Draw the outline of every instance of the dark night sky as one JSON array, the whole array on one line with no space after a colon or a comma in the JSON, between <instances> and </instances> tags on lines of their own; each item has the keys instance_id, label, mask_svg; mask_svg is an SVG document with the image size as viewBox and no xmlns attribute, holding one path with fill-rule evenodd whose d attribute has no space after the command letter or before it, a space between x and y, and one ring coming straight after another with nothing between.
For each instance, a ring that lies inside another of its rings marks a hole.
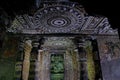
<instances>
[{"instance_id":1,"label":"dark night sky","mask_svg":"<svg viewBox=\"0 0 120 80\"><path fill-rule=\"evenodd\" d=\"M119 28L120 24L120 19L119 21L120 17L120 14L119 16L120 12L119 13L120 9L120 4L116 4L119 3L118 1L114 0L78 0L80 1L76 0L69 0L73 2L78 2L83 5L85 9L88 14L93 15L95 14L104 16L108 17L108 19L113 28L117 28L115 27ZM1 7L9 14L7 15L11 15L13 11L15 12L19 12L21 10L27 10L33 6L35 2L35 0L2 0L0 3L0 7Z\"/></svg>"}]
</instances>

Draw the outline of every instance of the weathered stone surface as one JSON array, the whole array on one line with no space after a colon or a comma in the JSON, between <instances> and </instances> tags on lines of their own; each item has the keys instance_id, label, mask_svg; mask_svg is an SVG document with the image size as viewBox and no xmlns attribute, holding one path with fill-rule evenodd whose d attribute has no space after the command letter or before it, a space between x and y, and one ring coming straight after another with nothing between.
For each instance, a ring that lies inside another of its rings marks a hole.
<instances>
[{"instance_id":1,"label":"weathered stone surface","mask_svg":"<svg viewBox=\"0 0 120 80\"><path fill-rule=\"evenodd\" d=\"M115 59L117 60L108 61L101 63L102 69L103 80L119 80L120 78L120 59Z\"/></svg>"}]
</instances>

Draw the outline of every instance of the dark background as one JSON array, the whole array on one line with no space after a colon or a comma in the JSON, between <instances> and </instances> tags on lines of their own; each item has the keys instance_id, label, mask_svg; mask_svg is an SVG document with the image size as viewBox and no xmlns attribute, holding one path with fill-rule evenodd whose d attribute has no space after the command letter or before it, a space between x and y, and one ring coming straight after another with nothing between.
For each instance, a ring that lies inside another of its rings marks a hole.
<instances>
[{"instance_id":1,"label":"dark background","mask_svg":"<svg viewBox=\"0 0 120 80\"><path fill-rule=\"evenodd\" d=\"M120 17L120 14L119 16L120 12L119 13L120 9L120 7L119 9L120 5L119 2L115 0L71 0L69 1L75 2L79 2L79 4L83 5L86 11L89 15L100 15L108 17L108 19L110 23L113 28L119 28L120 24L120 19L119 21ZM14 13L19 13L22 9L22 11L26 11L31 8L35 5L35 0L3 0L1 1L0 2L0 7L2 7L8 14L9 15L14 15Z\"/></svg>"}]
</instances>

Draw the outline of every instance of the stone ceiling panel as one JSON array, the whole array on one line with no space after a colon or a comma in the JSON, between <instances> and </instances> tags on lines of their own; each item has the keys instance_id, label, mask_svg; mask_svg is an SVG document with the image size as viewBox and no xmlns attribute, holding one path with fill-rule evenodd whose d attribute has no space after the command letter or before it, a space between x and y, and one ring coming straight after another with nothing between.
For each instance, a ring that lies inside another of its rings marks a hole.
<instances>
[{"instance_id":1,"label":"stone ceiling panel","mask_svg":"<svg viewBox=\"0 0 120 80\"><path fill-rule=\"evenodd\" d=\"M87 15L87 14L82 6L79 5L74 3L70 3L70 5L62 4L58 3L54 4L50 3L49 4L45 3L43 7L36 11L33 16L31 16L27 14L21 15L16 17L12 24L10 28L7 29L7 32L15 33L30 34L49 34L64 33L87 34L103 34L118 35L118 31L117 30L113 30L110 25L108 19L106 17L98 16L93 16Z\"/></svg>"}]
</instances>

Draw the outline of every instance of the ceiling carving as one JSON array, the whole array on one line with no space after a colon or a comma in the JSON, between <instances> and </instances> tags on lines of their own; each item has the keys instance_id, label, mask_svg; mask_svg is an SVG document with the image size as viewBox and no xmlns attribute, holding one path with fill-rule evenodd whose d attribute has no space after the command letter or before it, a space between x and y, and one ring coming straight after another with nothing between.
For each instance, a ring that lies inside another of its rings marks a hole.
<instances>
[{"instance_id":1,"label":"ceiling carving","mask_svg":"<svg viewBox=\"0 0 120 80\"><path fill-rule=\"evenodd\" d=\"M28 34L44 34L61 33L69 33L86 34L110 34L114 35L118 34L118 31L111 28L111 27L107 18L106 17L98 16L93 16L87 15L87 14L82 6L74 3L70 3L70 5L66 4L60 4L56 3L52 4L53 3L49 4L45 3L43 7L36 11L33 16L28 15L28 14L17 16L16 17L13 22L10 28L7 29L7 32L17 33Z\"/></svg>"},{"instance_id":2,"label":"ceiling carving","mask_svg":"<svg viewBox=\"0 0 120 80\"><path fill-rule=\"evenodd\" d=\"M80 27L81 27L81 26L83 22L84 15L81 11L76 8L70 7L71 6L59 5L55 5L53 6L49 6L44 8L37 11L33 17L33 20L35 25L34 29L44 30L44 32L57 33L62 33L71 32L69 31L74 30Z\"/></svg>"}]
</instances>

